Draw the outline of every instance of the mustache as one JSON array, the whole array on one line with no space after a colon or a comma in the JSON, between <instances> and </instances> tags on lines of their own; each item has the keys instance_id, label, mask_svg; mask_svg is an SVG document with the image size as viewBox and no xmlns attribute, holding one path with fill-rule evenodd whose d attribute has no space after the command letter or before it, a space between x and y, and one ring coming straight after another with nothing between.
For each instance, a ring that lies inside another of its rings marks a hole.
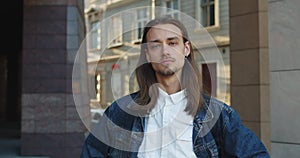
<instances>
[{"instance_id":1,"label":"mustache","mask_svg":"<svg viewBox=\"0 0 300 158\"><path fill-rule=\"evenodd\" d=\"M172 57L164 57L160 59L159 62L162 62L167 60L170 61L176 61L176 59Z\"/></svg>"}]
</instances>

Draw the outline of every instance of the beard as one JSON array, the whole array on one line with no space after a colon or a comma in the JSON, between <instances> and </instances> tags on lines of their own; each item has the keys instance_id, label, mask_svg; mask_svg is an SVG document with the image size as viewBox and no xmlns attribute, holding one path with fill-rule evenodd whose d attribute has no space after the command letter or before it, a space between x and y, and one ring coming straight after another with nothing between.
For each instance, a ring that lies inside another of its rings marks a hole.
<instances>
[{"instance_id":1,"label":"beard","mask_svg":"<svg viewBox=\"0 0 300 158\"><path fill-rule=\"evenodd\" d=\"M169 66L161 66L164 68L160 68L157 70L156 71L159 75L164 76L170 76L174 75L177 70L177 68L174 68L173 70L168 67Z\"/></svg>"}]
</instances>

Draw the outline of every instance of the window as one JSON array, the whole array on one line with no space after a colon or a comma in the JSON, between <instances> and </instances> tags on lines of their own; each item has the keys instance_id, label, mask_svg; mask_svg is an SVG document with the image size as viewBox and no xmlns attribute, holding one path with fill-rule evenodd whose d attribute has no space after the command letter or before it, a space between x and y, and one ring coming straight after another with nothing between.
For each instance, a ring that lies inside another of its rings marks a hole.
<instances>
[{"instance_id":1,"label":"window","mask_svg":"<svg viewBox=\"0 0 300 158\"><path fill-rule=\"evenodd\" d=\"M197 16L203 27L219 26L218 19L218 0L197 0L197 4L196 4L198 9L197 10Z\"/></svg>"},{"instance_id":2,"label":"window","mask_svg":"<svg viewBox=\"0 0 300 158\"><path fill-rule=\"evenodd\" d=\"M115 98L119 98L123 96L122 90L123 88L122 86L124 82L122 82L122 77L123 79L121 68L119 64L113 64L112 67L112 72L111 81L112 81L111 83L113 95Z\"/></svg>"},{"instance_id":3,"label":"window","mask_svg":"<svg viewBox=\"0 0 300 158\"><path fill-rule=\"evenodd\" d=\"M108 41L110 46L114 46L122 43L122 21L121 16L113 16L111 19L110 24L108 26L108 40L110 41Z\"/></svg>"},{"instance_id":4,"label":"window","mask_svg":"<svg viewBox=\"0 0 300 158\"><path fill-rule=\"evenodd\" d=\"M202 25L205 26L211 26L215 25L215 5L214 0L201 0L201 4L202 20Z\"/></svg>"},{"instance_id":5,"label":"window","mask_svg":"<svg viewBox=\"0 0 300 158\"><path fill-rule=\"evenodd\" d=\"M97 101L100 101L101 95L101 78L100 74L97 74L95 78L95 83L96 97Z\"/></svg>"},{"instance_id":6,"label":"window","mask_svg":"<svg viewBox=\"0 0 300 158\"><path fill-rule=\"evenodd\" d=\"M143 30L144 27L147 21L148 21L147 10L146 8L141 8L143 9L137 9L136 18L136 22L137 28L136 26L137 30L136 28L135 38L136 40L140 40L142 36Z\"/></svg>"},{"instance_id":7,"label":"window","mask_svg":"<svg viewBox=\"0 0 300 158\"><path fill-rule=\"evenodd\" d=\"M116 3L122 0L106 0L106 4L111 4Z\"/></svg>"},{"instance_id":8,"label":"window","mask_svg":"<svg viewBox=\"0 0 300 158\"><path fill-rule=\"evenodd\" d=\"M90 47L88 48L93 49L99 49L100 47L99 42L100 44L100 37L99 39L100 29L98 28L99 26L99 21L95 21L97 22L92 22L91 24L90 31L91 29L90 36L90 43L89 41Z\"/></svg>"},{"instance_id":9,"label":"window","mask_svg":"<svg viewBox=\"0 0 300 158\"><path fill-rule=\"evenodd\" d=\"M177 19L181 18L179 16L179 8L180 10L179 5L179 0L169 0L165 1L165 7L170 9L167 10L167 14L170 15L175 18Z\"/></svg>"}]
</instances>

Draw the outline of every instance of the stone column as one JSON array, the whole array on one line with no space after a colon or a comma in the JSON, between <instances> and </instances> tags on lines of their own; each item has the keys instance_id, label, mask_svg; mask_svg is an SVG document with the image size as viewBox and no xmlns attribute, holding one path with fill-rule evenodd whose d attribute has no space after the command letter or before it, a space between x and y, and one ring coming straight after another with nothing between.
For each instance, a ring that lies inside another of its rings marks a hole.
<instances>
[{"instance_id":1,"label":"stone column","mask_svg":"<svg viewBox=\"0 0 300 158\"><path fill-rule=\"evenodd\" d=\"M100 97L100 105L104 108L108 107L107 106L106 97L106 87L107 83L106 79L106 75L105 71L101 71L100 73L101 77L101 81L100 82L101 86Z\"/></svg>"},{"instance_id":2,"label":"stone column","mask_svg":"<svg viewBox=\"0 0 300 158\"><path fill-rule=\"evenodd\" d=\"M230 56L231 66L231 103L240 115L242 120L245 125L255 132L257 136L261 139L268 149L270 150L270 105L269 101L270 97L269 94L269 64L268 41L268 0L230 0L229 4L230 12L230 46L231 52Z\"/></svg>"},{"instance_id":3,"label":"stone column","mask_svg":"<svg viewBox=\"0 0 300 158\"><path fill-rule=\"evenodd\" d=\"M81 42L85 35L83 8L83 0L24 0L23 39L23 47L22 86L22 98L21 151L21 155L43 155L55 158L79 157L84 139L84 133L86 129L81 120L76 110L72 92L72 72L75 56ZM82 103L83 107L88 107L88 101L83 99ZM84 92L84 86L79 89Z\"/></svg>"}]
</instances>

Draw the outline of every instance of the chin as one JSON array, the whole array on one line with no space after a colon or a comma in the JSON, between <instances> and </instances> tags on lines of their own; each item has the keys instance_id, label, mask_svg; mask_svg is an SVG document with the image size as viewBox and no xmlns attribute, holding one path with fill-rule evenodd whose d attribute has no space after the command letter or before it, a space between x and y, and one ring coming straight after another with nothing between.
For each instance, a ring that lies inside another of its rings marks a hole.
<instances>
[{"instance_id":1,"label":"chin","mask_svg":"<svg viewBox=\"0 0 300 158\"><path fill-rule=\"evenodd\" d=\"M176 70L172 70L172 69L167 68L163 70L159 70L158 73L163 76L171 76L175 74Z\"/></svg>"}]
</instances>

